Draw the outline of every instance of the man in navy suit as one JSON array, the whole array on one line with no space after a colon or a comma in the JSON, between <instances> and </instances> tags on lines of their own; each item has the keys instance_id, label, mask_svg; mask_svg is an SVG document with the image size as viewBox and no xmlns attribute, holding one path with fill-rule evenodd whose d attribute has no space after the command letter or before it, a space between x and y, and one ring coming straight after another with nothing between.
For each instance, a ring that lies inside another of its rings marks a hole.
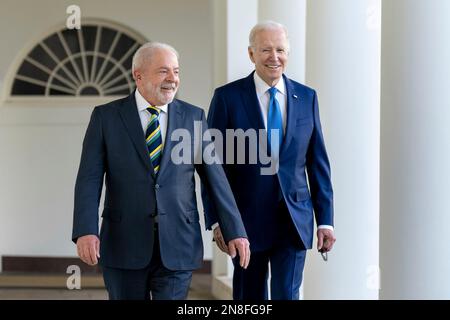
<instances>
[{"instance_id":1,"label":"man in navy suit","mask_svg":"<svg viewBox=\"0 0 450 320\"><path fill-rule=\"evenodd\" d=\"M78 254L85 263L95 266L99 258L110 299L186 299L193 270L201 267L203 260L203 247L195 191L194 170L198 172L203 183L211 194L220 225L232 257L239 255L241 267L246 268L249 262L250 252L246 233L234 199L221 165L194 161L199 156L191 151L190 160L175 164L171 156L176 143L171 139L173 131L180 129L194 135L194 122L201 123L204 132L207 128L204 112L199 108L174 98L179 84L178 54L171 46L159 43L147 43L138 50L133 58L132 72L138 89L128 97L94 108L86 134L75 189L75 201L72 239L76 243ZM106 187L103 217L100 234L98 230L98 209L104 178ZM197 145L188 141L188 145L202 154L205 146L200 140Z\"/></svg>"},{"instance_id":2,"label":"man in navy suit","mask_svg":"<svg viewBox=\"0 0 450 320\"><path fill-rule=\"evenodd\" d=\"M312 247L315 214L317 224L318 250L325 253L331 250L335 239L333 231L333 194L330 176L330 168L320 124L317 95L314 90L287 78L283 73L287 64L289 52L289 43L286 27L274 22L265 22L256 25L251 31L248 52L251 60L255 65L255 71L247 77L233 82L216 89L210 108L208 118L209 127L217 129L225 134L227 129L257 130L268 130L267 137L258 139L258 147L266 150L279 165L273 175L262 174L264 165L261 161L238 164L233 157L227 159L228 147L224 153L224 168L247 231L252 250L252 259L247 269L241 268L236 260L233 278L233 299L268 299L267 279L269 262L271 274L271 299L298 300L304 265L306 250ZM223 240L221 227L213 224L218 220L213 217L218 211L211 205L205 205L209 212L207 225L213 225L215 241L224 252L231 250ZM253 146L247 142L241 149L235 147L234 155L244 152L248 161ZM208 204L209 194L204 191L204 200Z\"/></svg>"}]
</instances>

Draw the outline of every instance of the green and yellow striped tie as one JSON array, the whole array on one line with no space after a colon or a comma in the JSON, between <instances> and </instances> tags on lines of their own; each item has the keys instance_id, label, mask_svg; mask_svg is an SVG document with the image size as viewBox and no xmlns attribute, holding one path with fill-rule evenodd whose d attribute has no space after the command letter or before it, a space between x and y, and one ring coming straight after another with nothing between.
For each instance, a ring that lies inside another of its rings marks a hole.
<instances>
[{"instance_id":1,"label":"green and yellow striped tie","mask_svg":"<svg viewBox=\"0 0 450 320\"><path fill-rule=\"evenodd\" d=\"M162 139L159 121L158 120L160 111L157 107L151 106L147 110L151 115L149 124L146 131L146 142L151 162L152 162L155 174L157 174L160 169L161 156L162 152Z\"/></svg>"}]
</instances>

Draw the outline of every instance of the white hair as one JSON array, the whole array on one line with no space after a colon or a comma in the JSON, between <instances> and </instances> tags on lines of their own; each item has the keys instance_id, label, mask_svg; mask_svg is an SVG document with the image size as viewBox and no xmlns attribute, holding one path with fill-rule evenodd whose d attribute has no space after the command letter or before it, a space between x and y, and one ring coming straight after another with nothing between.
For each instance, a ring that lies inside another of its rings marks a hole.
<instances>
[{"instance_id":1,"label":"white hair","mask_svg":"<svg viewBox=\"0 0 450 320\"><path fill-rule=\"evenodd\" d=\"M159 49L163 49L168 50L175 54L178 59L179 57L178 52L171 46L167 44L158 42L147 42L140 47L135 53L132 60L132 73L134 79L134 71L142 67L146 62L150 61L154 52Z\"/></svg>"},{"instance_id":2,"label":"white hair","mask_svg":"<svg viewBox=\"0 0 450 320\"><path fill-rule=\"evenodd\" d=\"M282 29L284 32L286 37L287 43L287 50L289 51L290 46L289 42L288 31L286 27L282 24L277 22L268 20L269 21L264 21L256 24L251 30L249 37L249 47L253 48L254 49L256 45L255 40L256 40L256 36L260 31L271 30L277 30Z\"/></svg>"}]
</instances>

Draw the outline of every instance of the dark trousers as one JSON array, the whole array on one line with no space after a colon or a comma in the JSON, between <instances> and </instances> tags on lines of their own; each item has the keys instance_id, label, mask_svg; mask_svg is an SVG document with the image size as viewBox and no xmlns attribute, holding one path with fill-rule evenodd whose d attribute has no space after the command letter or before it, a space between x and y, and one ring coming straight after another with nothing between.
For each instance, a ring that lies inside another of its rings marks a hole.
<instances>
[{"instance_id":1,"label":"dark trousers","mask_svg":"<svg viewBox=\"0 0 450 320\"><path fill-rule=\"evenodd\" d=\"M240 267L238 257L232 260L234 264L233 285L233 300L268 300L268 285L269 263L271 276L270 284L271 300L299 300L299 290L302 280L304 266L306 254L306 250L296 230L284 201L281 201L277 211L280 218L279 225L273 227L280 229L278 239L271 248L263 251L256 252L252 252L250 262L248 268L244 269Z\"/></svg>"},{"instance_id":2,"label":"dark trousers","mask_svg":"<svg viewBox=\"0 0 450 320\"><path fill-rule=\"evenodd\" d=\"M146 268L137 270L131 270L103 267L103 276L110 300L145 300L149 299L158 300L182 300L187 298L188 292L192 277L192 271L173 271L164 267L161 261L158 236L156 228L155 239L152 258L150 264Z\"/></svg>"}]
</instances>

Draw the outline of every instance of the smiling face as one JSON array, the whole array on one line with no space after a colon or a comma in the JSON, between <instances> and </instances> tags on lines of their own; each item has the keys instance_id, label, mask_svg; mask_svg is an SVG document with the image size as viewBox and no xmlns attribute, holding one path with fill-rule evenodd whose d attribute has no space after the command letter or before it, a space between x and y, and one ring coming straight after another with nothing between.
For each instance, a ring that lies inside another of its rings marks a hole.
<instances>
[{"instance_id":1,"label":"smiling face","mask_svg":"<svg viewBox=\"0 0 450 320\"><path fill-rule=\"evenodd\" d=\"M136 86L143 97L153 106L161 106L170 103L174 98L179 85L179 68L177 56L171 50L162 48L155 48L148 62L134 71L134 77L136 81Z\"/></svg>"},{"instance_id":2,"label":"smiling face","mask_svg":"<svg viewBox=\"0 0 450 320\"><path fill-rule=\"evenodd\" d=\"M271 87L277 84L279 80L280 80L288 62L288 41L285 33L282 28L276 28L272 29L260 30L255 37L254 46L248 48L251 61L255 64L255 69L258 75Z\"/></svg>"}]
</instances>

